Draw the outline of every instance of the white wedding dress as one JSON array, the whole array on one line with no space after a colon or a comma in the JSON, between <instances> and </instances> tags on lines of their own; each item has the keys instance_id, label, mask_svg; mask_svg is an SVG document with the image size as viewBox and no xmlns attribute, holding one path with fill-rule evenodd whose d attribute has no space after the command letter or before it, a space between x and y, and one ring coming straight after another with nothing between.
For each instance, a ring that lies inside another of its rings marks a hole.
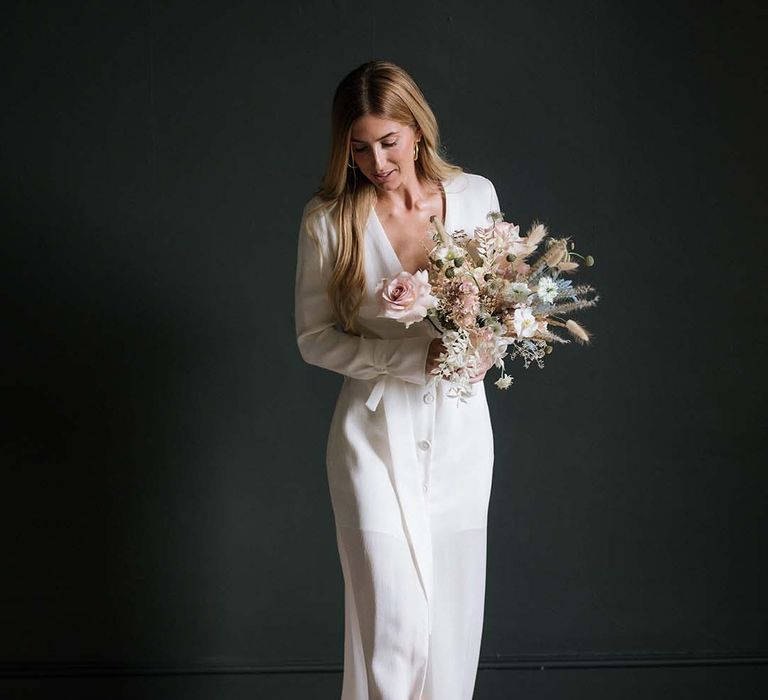
<instances>
[{"instance_id":1,"label":"white wedding dress","mask_svg":"<svg viewBox=\"0 0 768 700\"><path fill-rule=\"evenodd\" d=\"M295 292L295 316L298 347L305 361L344 375L328 436L326 462L340 558L345 585L345 632L342 700L471 700L475 683L483 622L486 561L486 526L494 457L493 436L483 381L473 385L474 393L465 404L446 397L447 382L431 380L424 371L428 346L437 333L427 320L406 327L393 319L379 318L374 290L381 278L394 276L403 269L373 209L365 233L365 266L367 294L358 316L363 338L337 330L326 292L336 246L336 231L326 215L308 220L306 207L299 234ZM445 229L472 232L477 225L488 225L487 214L500 209L493 183L481 176L463 173L443 183L446 198ZM307 231L311 226L322 247L324 266Z\"/></svg>"}]
</instances>

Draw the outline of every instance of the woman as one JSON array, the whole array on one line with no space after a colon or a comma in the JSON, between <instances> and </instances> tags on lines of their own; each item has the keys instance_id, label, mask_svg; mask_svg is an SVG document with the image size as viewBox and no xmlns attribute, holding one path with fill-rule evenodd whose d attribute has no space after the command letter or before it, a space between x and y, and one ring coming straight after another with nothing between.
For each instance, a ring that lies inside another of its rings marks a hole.
<instances>
[{"instance_id":1,"label":"woman","mask_svg":"<svg viewBox=\"0 0 768 700\"><path fill-rule=\"evenodd\" d=\"M441 158L437 121L418 87L404 70L385 61L372 61L353 70L338 86L333 101L331 154L321 188L304 209L299 238L295 294L296 339L304 361L345 375L328 436L326 463L339 552L345 585L345 638L342 700L467 700L472 697L479 654L484 605L487 514L494 456L492 431L481 370L474 376L473 395L463 404L446 397L447 383L430 375L444 349L437 333L427 320L409 326L380 316L376 288L381 279L427 267L426 250L431 247L430 216L439 216L448 231L486 225L488 213L500 207L491 181L465 172Z\"/></svg>"}]
</instances>

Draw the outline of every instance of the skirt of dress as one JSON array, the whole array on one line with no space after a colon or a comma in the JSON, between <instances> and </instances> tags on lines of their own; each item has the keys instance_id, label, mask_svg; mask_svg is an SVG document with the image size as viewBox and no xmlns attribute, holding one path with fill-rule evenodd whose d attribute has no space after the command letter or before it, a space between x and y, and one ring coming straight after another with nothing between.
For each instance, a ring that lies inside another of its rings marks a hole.
<instances>
[{"instance_id":1,"label":"skirt of dress","mask_svg":"<svg viewBox=\"0 0 768 700\"><path fill-rule=\"evenodd\" d=\"M392 451L383 413L364 407L374 382L346 379L340 393L329 433L327 460L329 485L335 518L338 548L345 586L345 632L342 700L471 700L475 683L483 622L485 590L487 514L492 480L493 438L483 382L474 385L475 395L462 404L445 396L446 382L440 381L430 387L400 382L408 398L405 409L412 431L397 437L412 444L419 474L412 482L420 487L417 502L428 522L432 573L431 601L428 605L401 508L403 500L392 477Z\"/></svg>"}]
</instances>

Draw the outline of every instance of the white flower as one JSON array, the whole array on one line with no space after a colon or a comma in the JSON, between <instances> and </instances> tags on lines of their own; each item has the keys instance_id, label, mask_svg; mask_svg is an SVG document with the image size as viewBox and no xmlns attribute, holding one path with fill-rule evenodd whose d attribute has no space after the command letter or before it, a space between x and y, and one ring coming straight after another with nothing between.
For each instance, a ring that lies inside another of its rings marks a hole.
<instances>
[{"instance_id":1,"label":"white flower","mask_svg":"<svg viewBox=\"0 0 768 700\"><path fill-rule=\"evenodd\" d=\"M432 258L436 260L445 260L449 252L449 248L443 245L439 245L432 253Z\"/></svg>"},{"instance_id":2,"label":"white flower","mask_svg":"<svg viewBox=\"0 0 768 700\"><path fill-rule=\"evenodd\" d=\"M515 309L513 320L516 334L519 338L526 337L532 337L537 331L537 321L529 307Z\"/></svg>"},{"instance_id":3,"label":"white flower","mask_svg":"<svg viewBox=\"0 0 768 700\"><path fill-rule=\"evenodd\" d=\"M460 246L452 244L437 244L430 252L430 258L433 260L440 260L444 262L451 262L455 259L461 257L465 257L465 253Z\"/></svg>"},{"instance_id":4,"label":"white flower","mask_svg":"<svg viewBox=\"0 0 768 700\"><path fill-rule=\"evenodd\" d=\"M512 377L510 375L506 375L499 378L494 384L500 389L507 389L510 385L512 381Z\"/></svg>"},{"instance_id":5,"label":"white flower","mask_svg":"<svg viewBox=\"0 0 768 700\"><path fill-rule=\"evenodd\" d=\"M531 293L532 293L527 284L520 282L513 282L506 285L503 291L503 297L506 302L512 304L520 302L526 302Z\"/></svg>"},{"instance_id":6,"label":"white flower","mask_svg":"<svg viewBox=\"0 0 768 700\"><path fill-rule=\"evenodd\" d=\"M544 276L540 278L537 290L538 296L546 303L552 303L557 295L558 291L558 287L554 279L548 276Z\"/></svg>"}]
</instances>

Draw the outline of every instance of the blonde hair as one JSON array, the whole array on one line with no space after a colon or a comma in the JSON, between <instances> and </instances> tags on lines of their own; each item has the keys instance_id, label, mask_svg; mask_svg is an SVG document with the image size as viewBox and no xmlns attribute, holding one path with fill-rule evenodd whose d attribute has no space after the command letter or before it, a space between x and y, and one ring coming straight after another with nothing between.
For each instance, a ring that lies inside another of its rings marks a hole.
<instances>
[{"instance_id":1,"label":"blonde hair","mask_svg":"<svg viewBox=\"0 0 768 700\"><path fill-rule=\"evenodd\" d=\"M353 123L361 116L371 115L408 125L421 132L418 160L414 163L419 180L436 186L463 170L444 159L436 119L421 91L407 72L393 63L377 60L364 63L344 77L335 90L332 107L330 154L322 182L315 194L317 199L307 216L324 207L337 233L337 245L334 265L327 288L327 293L338 320L345 331L357 333L356 318L365 290L364 253L364 232L370 212L376 201L376 192L373 184L348 165L351 153L351 131Z\"/></svg>"}]
</instances>

